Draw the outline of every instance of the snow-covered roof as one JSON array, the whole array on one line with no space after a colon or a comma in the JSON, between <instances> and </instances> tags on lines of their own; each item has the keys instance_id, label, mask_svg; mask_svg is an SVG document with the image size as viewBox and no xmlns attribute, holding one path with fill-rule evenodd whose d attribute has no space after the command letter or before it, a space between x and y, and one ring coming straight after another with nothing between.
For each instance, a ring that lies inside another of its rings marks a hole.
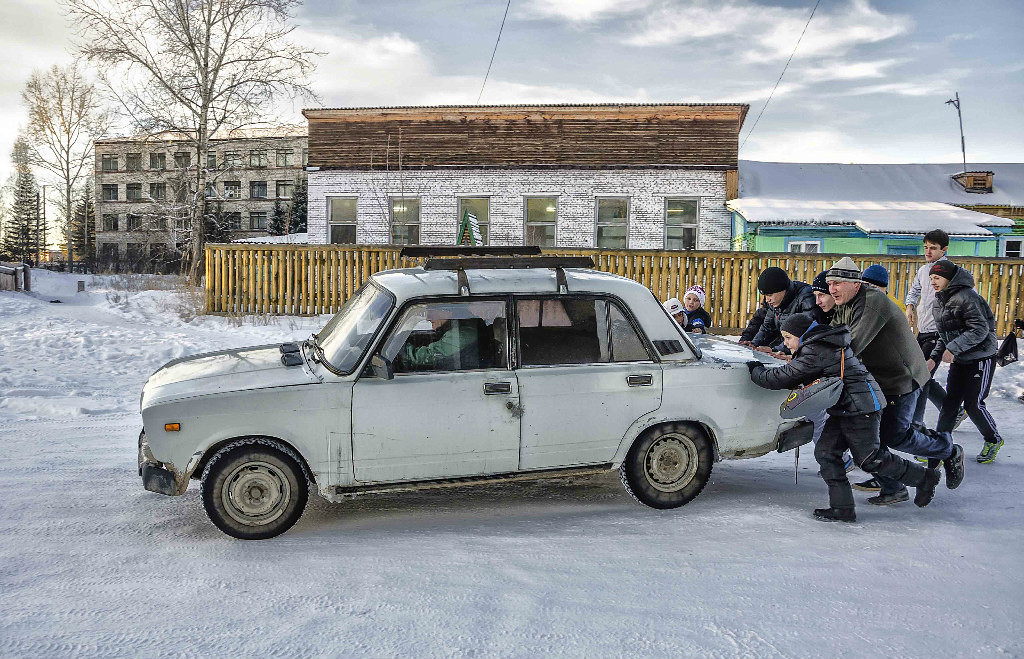
<instances>
[{"instance_id":1,"label":"snow-covered roof","mask_svg":"<svg viewBox=\"0 0 1024 659\"><path fill-rule=\"evenodd\" d=\"M950 177L963 171L962 163L940 164L851 164L766 162L739 160L739 196L775 199L840 201L888 201L935 202L964 205L1003 205L1024 206L1024 163L968 163L968 171L993 171L993 193L969 193Z\"/></svg>"},{"instance_id":2,"label":"snow-covered roof","mask_svg":"<svg viewBox=\"0 0 1024 659\"><path fill-rule=\"evenodd\" d=\"M308 244L308 233L294 233L292 234L277 236L260 236L233 240L234 243L260 243L283 244Z\"/></svg>"},{"instance_id":3,"label":"snow-covered roof","mask_svg":"<svg viewBox=\"0 0 1024 659\"><path fill-rule=\"evenodd\" d=\"M995 234L986 227L1013 227L1012 220L936 202L878 201L833 201L766 198L741 198L726 203L729 209L740 213L747 222L782 225L851 225L868 234L922 234L937 227L953 236L966 237L991 237Z\"/></svg>"}]
</instances>

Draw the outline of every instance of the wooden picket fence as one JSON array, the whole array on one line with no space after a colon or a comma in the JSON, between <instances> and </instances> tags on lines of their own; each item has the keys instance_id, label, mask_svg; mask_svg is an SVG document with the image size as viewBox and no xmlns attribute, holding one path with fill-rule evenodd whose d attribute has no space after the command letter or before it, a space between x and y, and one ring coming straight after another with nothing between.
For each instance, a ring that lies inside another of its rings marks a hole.
<instances>
[{"instance_id":1,"label":"wooden picket fence","mask_svg":"<svg viewBox=\"0 0 1024 659\"><path fill-rule=\"evenodd\" d=\"M419 265L420 260L399 257L400 246L212 244L206 247L206 308L208 313L315 315L336 312L367 278L378 271ZM558 249L544 251L549 254L593 257L596 269L632 278L651 289L660 300L680 296L692 284L702 284L707 294L706 307L711 314L716 328L727 331L743 328L761 300L756 287L758 273L770 266L782 267L795 280L808 282L844 255L703 251ZM1024 318L1024 259L956 257L952 260L969 270L977 283L977 289L988 301L996 315L998 336L1004 336L1016 318ZM881 263L890 273L890 294L902 301L923 259L915 256L851 255L861 268Z\"/></svg>"}]
</instances>

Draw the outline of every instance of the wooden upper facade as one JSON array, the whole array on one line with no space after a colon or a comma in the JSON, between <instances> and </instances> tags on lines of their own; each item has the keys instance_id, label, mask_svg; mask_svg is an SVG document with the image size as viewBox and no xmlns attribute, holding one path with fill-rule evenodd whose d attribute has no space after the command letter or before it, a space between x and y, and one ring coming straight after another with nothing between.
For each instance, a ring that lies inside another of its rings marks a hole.
<instances>
[{"instance_id":1,"label":"wooden upper facade","mask_svg":"<svg viewBox=\"0 0 1024 659\"><path fill-rule=\"evenodd\" d=\"M310 168L352 170L415 168L626 167L700 167L736 169L738 161L738 135L749 106L744 104L607 104L603 105L541 105L311 109L302 111L308 120Z\"/></svg>"}]
</instances>

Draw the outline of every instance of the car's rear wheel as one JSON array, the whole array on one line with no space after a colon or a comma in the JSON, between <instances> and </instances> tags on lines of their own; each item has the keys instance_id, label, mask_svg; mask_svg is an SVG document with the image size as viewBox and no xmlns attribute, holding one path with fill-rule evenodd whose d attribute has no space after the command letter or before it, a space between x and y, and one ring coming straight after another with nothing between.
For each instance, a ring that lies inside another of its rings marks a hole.
<instances>
[{"instance_id":1,"label":"car's rear wheel","mask_svg":"<svg viewBox=\"0 0 1024 659\"><path fill-rule=\"evenodd\" d=\"M250 443L242 441L234 443L220 450L208 463L202 477L203 502L207 513L213 523L225 533L238 539L267 539L283 533L296 523L301 516L308 500L308 483L297 456L287 448L266 443Z\"/></svg>"},{"instance_id":2,"label":"car's rear wheel","mask_svg":"<svg viewBox=\"0 0 1024 659\"><path fill-rule=\"evenodd\" d=\"M634 443L620 467L620 477L627 492L640 503L654 508L667 509L682 506L697 496L708 482L712 470L714 455L710 440L702 430L689 424L676 423L662 425L644 432Z\"/></svg>"}]
</instances>

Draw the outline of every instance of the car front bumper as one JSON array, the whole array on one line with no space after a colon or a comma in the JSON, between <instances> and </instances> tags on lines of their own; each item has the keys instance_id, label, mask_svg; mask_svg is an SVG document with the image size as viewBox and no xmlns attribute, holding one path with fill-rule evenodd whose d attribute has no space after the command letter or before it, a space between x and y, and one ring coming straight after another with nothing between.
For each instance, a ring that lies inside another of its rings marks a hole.
<instances>
[{"instance_id":1,"label":"car front bumper","mask_svg":"<svg viewBox=\"0 0 1024 659\"><path fill-rule=\"evenodd\" d=\"M170 496L178 496L184 493L188 483L188 477L181 474L159 461L154 457L146 439L145 431L142 431L139 436L138 447L138 470L145 490Z\"/></svg>"}]
</instances>

